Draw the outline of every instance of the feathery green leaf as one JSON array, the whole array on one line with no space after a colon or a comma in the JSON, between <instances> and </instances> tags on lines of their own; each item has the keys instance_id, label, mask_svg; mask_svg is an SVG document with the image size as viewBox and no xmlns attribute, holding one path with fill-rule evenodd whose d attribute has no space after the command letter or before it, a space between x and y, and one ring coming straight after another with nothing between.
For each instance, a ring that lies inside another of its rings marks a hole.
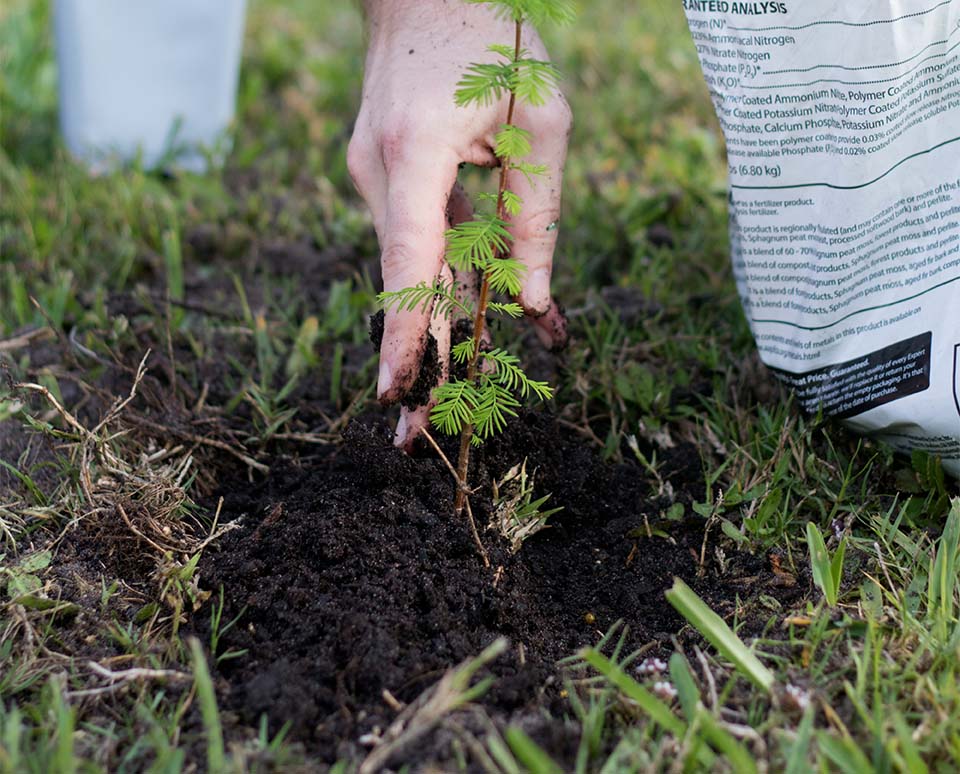
<instances>
[{"instance_id":1,"label":"feathery green leaf","mask_svg":"<svg viewBox=\"0 0 960 774\"><path fill-rule=\"evenodd\" d=\"M433 303L432 316L448 317L456 310L469 317L473 317L474 309L456 297L456 283L452 282L448 284L439 279L431 286L422 281L415 286L395 291L385 291L378 294L377 300L385 311L395 306L398 311L413 311L419 308L424 313Z\"/></svg>"},{"instance_id":2,"label":"feathery green leaf","mask_svg":"<svg viewBox=\"0 0 960 774\"><path fill-rule=\"evenodd\" d=\"M523 316L523 309L518 303L512 302L503 303L497 302L488 302L488 309L493 312L511 317L511 318L518 319Z\"/></svg>"},{"instance_id":3,"label":"feathery green leaf","mask_svg":"<svg viewBox=\"0 0 960 774\"><path fill-rule=\"evenodd\" d=\"M460 432L465 424L469 423L473 418L475 407L480 403L480 394L477 388L471 381L450 381L434 388L433 394L436 404L431 410L430 417L431 423L443 433L452 435Z\"/></svg>"},{"instance_id":4,"label":"feathery green leaf","mask_svg":"<svg viewBox=\"0 0 960 774\"><path fill-rule=\"evenodd\" d=\"M575 6L572 0L467 0L472 3L489 5L495 8L498 16L515 21L528 21L538 27L548 23L563 25L571 23L575 17Z\"/></svg>"},{"instance_id":5,"label":"feathery green leaf","mask_svg":"<svg viewBox=\"0 0 960 774\"><path fill-rule=\"evenodd\" d=\"M520 365L519 358L499 348L481 353L481 357L493 363L495 367L495 380L508 390L519 391L522 397L527 397L531 392L543 401L552 398L553 391L546 382L533 380L528 377Z\"/></svg>"},{"instance_id":6,"label":"feathery green leaf","mask_svg":"<svg viewBox=\"0 0 960 774\"><path fill-rule=\"evenodd\" d=\"M527 58L516 61L508 67L507 86L516 96L519 101L535 106L539 106L545 104L550 94L557 86L562 78L559 71L551 62Z\"/></svg>"},{"instance_id":7,"label":"feathery green leaf","mask_svg":"<svg viewBox=\"0 0 960 774\"><path fill-rule=\"evenodd\" d=\"M531 133L513 124L503 124L495 135L494 140L494 154L501 159L509 158L516 159L528 155L531 151Z\"/></svg>"},{"instance_id":8,"label":"feathery green leaf","mask_svg":"<svg viewBox=\"0 0 960 774\"><path fill-rule=\"evenodd\" d=\"M474 220L461 222L445 233L447 241L446 258L453 268L462 270L479 269L485 271L496 255L507 251L507 242L512 239L503 220L493 215L475 215Z\"/></svg>"},{"instance_id":9,"label":"feathery green leaf","mask_svg":"<svg viewBox=\"0 0 960 774\"><path fill-rule=\"evenodd\" d=\"M474 409L473 416L476 434L484 440L503 430L506 426L508 416L517 416L515 409L520 408L520 403L510 391L487 376L483 376L478 392L478 401Z\"/></svg>"},{"instance_id":10,"label":"feathery green leaf","mask_svg":"<svg viewBox=\"0 0 960 774\"><path fill-rule=\"evenodd\" d=\"M515 50L512 45L500 44L492 44L487 47L487 50L493 53L496 53L509 61L513 61L515 54ZM525 55L525 49L520 51L521 56Z\"/></svg>"},{"instance_id":11,"label":"feathery green leaf","mask_svg":"<svg viewBox=\"0 0 960 774\"><path fill-rule=\"evenodd\" d=\"M545 175L548 169L546 165L540 164L534 164L522 162L511 163L510 168L520 172L524 175L529 184L534 185L535 182L533 178Z\"/></svg>"},{"instance_id":12,"label":"feathery green leaf","mask_svg":"<svg viewBox=\"0 0 960 774\"><path fill-rule=\"evenodd\" d=\"M451 354L455 362L462 364L468 361L474 355L474 342L471 337L451 347Z\"/></svg>"},{"instance_id":13,"label":"feathery green leaf","mask_svg":"<svg viewBox=\"0 0 960 774\"><path fill-rule=\"evenodd\" d=\"M462 107L474 104L482 106L489 106L501 98L504 93L510 90L510 80L513 75L512 64L506 63L475 63L468 66L466 71L458 82L454 97L456 105Z\"/></svg>"},{"instance_id":14,"label":"feathery green leaf","mask_svg":"<svg viewBox=\"0 0 960 774\"><path fill-rule=\"evenodd\" d=\"M521 211L522 203L522 199L515 193L505 188L502 193L502 200L504 211L510 216L516 216Z\"/></svg>"},{"instance_id":15,"label":"feathery green leaf","mask_svg":"<svg viewBox=\"0 0 960 774\"><path fill-rule=\"evenodd\" d=\"M521 287L521 279L526 270L526 266L518 260L507 258L499 258L488 262L486 272L486 276L492 289L496 292L514 296L520 293Z\"/></svg>"}]
</instances>

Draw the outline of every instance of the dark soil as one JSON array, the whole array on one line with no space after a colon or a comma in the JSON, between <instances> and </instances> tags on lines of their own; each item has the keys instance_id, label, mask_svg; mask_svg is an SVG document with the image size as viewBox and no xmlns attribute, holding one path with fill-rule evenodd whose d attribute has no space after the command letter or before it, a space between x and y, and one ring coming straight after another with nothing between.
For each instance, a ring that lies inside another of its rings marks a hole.
<instances>
[{"instance_id":1,"label":"dark soil","mask_svg":"<svg viewBox=\"0 0 960 774\"><path fill-rule=\"evenodd\" d=\"M556 662L595 642L619 619L629 627L627 647L662 657L694 636L662 596L676 575L683 578L719 613L729 618L735 608L745 637L761 633L767 623L771 599L787 608L803 596L808 585L776 571L769 558L738 554L715 527L704 540L704 522L689 507L706 494L698 450L689 444L657 452L661 474L674 494L657 496L646 473L637 464L610 464L547 414L527 414L474 455L475 511L493 567L483 567L465 522L452 516L453 485L448 471L433 454L410 457L392 448L386 426L356 421L348 427L343 445L297 448L290 444L250 450L274 465L269 476L250 484L250 472L219 451L196 450L197 467L211 480L195 482L194 492L210 491L217 479L224 503L219 522L238 520L241 526L205 549L198 576L209 591L225 590L223 621L239 620L221 639L217 654L245 650L243 657L221 660L216 668L219 697L230 732L247 733L229 722L232 712L250 729L266 714L273 734L289 722L289 735L327 762L364 756L363 736L384 731L396 716L383 691L405 703L415 700L451 667L477 654L498 636L508 636L512 648L490 668L496 681L481 703L496 724L519 723L559 761L571 762L578 741ZM111 312L128 316L134 329L133 351L116 353L117 362L134 363L150 347L152 368L124 419L138 437L184 440L200 426L206 436L237 446L251 423L244 404L230 417L211 408L197 409L199 385L209 386L208 406L226 403L235 390L226 358L252 363L251 343L213 329L199 361L190 350L168 349L153 320L163 295L146 291L109 299ZM82 522L59 547L56 565L46 578L50 595L77 603L79 611L59 635L62 650L85 659L120 655L124 650L102 634L101 574L124 581L106 608L122 627L138 622L157 582L157 565L138 538L107 513ZM482 529L489 517L491 482L523 459L536 479L537 496L552 493L548 506L564 508L514 556L496 533ZM256 280L257 256L304 279L311 307L326 307L325 276L345 271L341 254L304 245L292 252L261 244L240 261ZM76 379L60 378L65 400L84 421L97 418L114 397L129 392L132 367L105 367L88 380L83 361ZM53 444L7 423L0 427L0 458L17 461L45 489L57 481ZM342 407L327 404L330 391L323 371L288 398L298 409L297 430L322 431ZM236 318L232 288L216 273L188 280L192 312ZM392 763L449 761L451 753L449 730L441 729ZM30 367L70 361L62 343L46 342L30 351ZM431 342L414 396L427 394L437 375L436 341ZM604 295L605 303L640 318L653 312L641 299ZM229 237L214 231L192 234L189 248L205 254ZM531 375L552 380L557 358L532 350ZM369 344L347 345L343 370L358 370L371 354ZM251 281L251 305L286 291L277 283ZM188 626L209 645L209 603ZM0 469L0 494L15 491L23 482ZM678 501L688 516L663 524L663 513ZM669 537L646 537L648 524ZM323 265L311 274L302 265Z\"/></svg>"},{"instance_id":2,"label":"dark soil","mask_svg":"<svg viewBox=\"0 0 960 774\"><path fill-rule=\"evenodd\" d=\"M803 585L774 570L769 558L739 554L726 544L724 560L718 561L719 528L710 532L702 574L703 520L689 517L660 526L671 538L646 538L645 521L656 524L672 501L689 505L704 494L699 457L691 445L668 451L661 470L674 489L674 500L655 496L639 466L606 464L579 439L564 434L550 416L530 413L477 454L473 480L489 494L489 481L526 457L539 493L552 493L550 504L565 509L550 519L551 528L530 537L515 556L491 530L482 532L493 567L484 568L464 522L451 516L452 479L440 461L432 457L411 458L390 447L387 428L354 421L343 444L298 465L287 461L258 486L225 487L222 520L240 519L242 525L205 552L200 567L203 584L225 592L224 622L240 615L239 623L221 638L220 650L247 650L246 655L219 663L223 703L253 725L266 712L274 731L289 722L291 736L326 761L366 754L359 737L385 730L397 715L384 699L385 689L402 702L412 702L450 667L479 652L500 634L510 638L512 648L491 667L497 681L481 703L494 722L519 722L560 760L571 761L577 739L561 719L570 706L560 695L556 662L597 641L620 618L629 626L628 646L661 656L671 651L684 623L662 597L676 575L683 578L722 615L730 615L736 603L745 636L761 632L770 613L751 600L775 598L786 606L802 597ZM408 761L448 760L450 734L438 733L406 754ZM474 496L477 521L486 524L489 495ZM204 642L210 642L203 623L195 622Z\"/></svg>"}]
</instances>

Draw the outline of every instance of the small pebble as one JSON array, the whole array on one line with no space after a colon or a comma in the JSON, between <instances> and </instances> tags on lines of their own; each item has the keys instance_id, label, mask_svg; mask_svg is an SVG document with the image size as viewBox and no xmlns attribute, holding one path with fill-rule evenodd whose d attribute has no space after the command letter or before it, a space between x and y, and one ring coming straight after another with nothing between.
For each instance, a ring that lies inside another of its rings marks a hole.
<instances>
[{"instance_id":1,"label":"small pebble","mask_svg":"<svg viewBox=\"0 0 960 774\"><path fill-rule=\"evenodd\" d=\"M793 684L787 684L785 690L785 703L787 706L802 712L806 709L810 701L810 696L809 692Z\"/></svg>"},{"instance_id":2,"label":"small pebble","mask_svg":"<svg viewBox=\"0 0 960 774\"><path fill-rule=\"evenodd\" d=\"M661 700L667 701L671 700L676 696L677 692L673 685L668 681L659 681L654 684L652 689L654 694L658 696Z\"/></svg>"},{"instance_id":3,"label":"small pebble","mask_svg":"<svg viewBox=\"0 0 960 774\"><path fill-rule=\"evenodd\" d=\"M641 675L653 675L662 673L667 670L667 664L662 660L658 658L650 657L641 662L636 668L636 672Z\"/></svg>"}]
</instances>

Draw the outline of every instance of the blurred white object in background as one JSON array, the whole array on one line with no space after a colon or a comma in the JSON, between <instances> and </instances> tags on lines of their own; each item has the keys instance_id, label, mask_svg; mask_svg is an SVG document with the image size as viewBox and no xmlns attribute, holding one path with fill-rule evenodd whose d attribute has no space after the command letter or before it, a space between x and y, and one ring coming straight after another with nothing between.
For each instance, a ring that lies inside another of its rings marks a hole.
<instances>
[{"instance_id":1,"label":"blurred white object in background","mask_svg":"<svg viewBox=\"0 0 960 774\"><path fill-rule=\"evenodd\" d=\"M141 153L144 167L170 166L197 171L206 170L207 158L201 150L214 151L214 161L220 161L226 149L226 131L234 114L245 14L245 0L56 0L54 17L59 74L60 122L67 148L97 171L114 162L129 161Z\"/></svg>"}]
</instances>

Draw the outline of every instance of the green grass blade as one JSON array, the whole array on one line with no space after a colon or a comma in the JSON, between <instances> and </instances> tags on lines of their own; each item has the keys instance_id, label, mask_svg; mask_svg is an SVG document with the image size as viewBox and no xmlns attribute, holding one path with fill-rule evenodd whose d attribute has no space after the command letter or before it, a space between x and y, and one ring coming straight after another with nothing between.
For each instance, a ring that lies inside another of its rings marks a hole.
<instances>
[{"instance_id":1,"label":"green grass blade","mask_svg":"<svg viewBox=\"0 0 960 774\"><path fill-rule=\"evenodd\" d=\"M216 699L216 695L200 642L195 638L190 638L189 644L192 656L195 685L203 723L207 736L207 759L208 769L212 772L223 772L226 768L226 762L222 730Z\"/></svg>"},{"instance_id":2,"label":"green grass blade","mask_svg":"<svg viewBox=\"0 0 960 774\"><path fill-rule=\"evenodd\" d=\"M492 733L487 736L486 744L491 756L502 771L506 774L521 774L521 769L510 750L498 733Z\"/></svg>"},{"instance_id":3,"label":"green grass blade","mask_svg":"<svg viewBox=\"0 0 960 774\"><path fill-rule=\"evenodd\" d=\"M816 584L823 594L829 606L836 605L836 595L833 583L833 574L829 554L820 530L813 522L807 522L806 531L811 568L814 580Z\"/></svg>"},{"instance_id":4,"label":"green grass blade","mask_svg":"<svg viewBox=\"0 0 960 774\"><path fill-rule=\"evenodd\" d=\"M0 771L7 772L15 772L21 770L21 747L24 730L21 713L16 704L12 705L9 711L1 704L0 705L0 752Z\"/></svg>"},{"instance_id":5,"label":"green grass blade","mask_svg":"<svg viewBox=\"0 0 960 774\"><path fill-rule=\"evenodd\" d=\"M958 548L960 544L960 498L954 500L949 514L945 523L943 532L937 542L937 552L931 563L928 584L928 602L930 614L939 621L944 623L952 619L957 571L956 567Z\"/></svg>"},{"instance_id":6,"label":"green grass blade","mask_svg":"<svg viewBox=\"0 0 960 774\"><path fill-rule=\"evenodd\" d=\"M532 774L562 774L562 768L522 730L516 727L510 727L505 732L506 740L517 759Z\"/></svg>"},{"instance_id":7,"label":"green grass blade","mask_svg":"<svg viewBox=\"0 0 960 774\"><path fill-rule=\"evenodd\" d=\"M796 738L788 753L785 774L805 774L811 770L808 758L812 738L814 710L811 704L805 711L797 732Z\"/></svg>"},{"instance_id":8,"label":"green grass blade","mask_svg":"<svg viewBox=\"0 0 960 774\"><path fill-rule=\"evenodd\" d=\"M745 746L738 741L727 731L720 724L702 705L699 710L699 721L702 734L713 749L727 758L731 765L731 769L738 774L756 774L758 767L752 756Z\"/></svg>"},{"instance_id":9,"label":"green grass blade","mask_svg":"<svg viewBox=\"0 0 960 774\"><path fill-rule=\"evenodd\" d=\"M773 673L764 666L755 655L737 636L718 615L705 604L681 579L676 578L673 586L666 594L667 599L681 615L705 637L721 654L735 665L737 669L755 685L766 691L770 691L775 679Z\"/></svg>"},{"instance_id":10,"label":"green grass blade","mask_svg":"<svg viewBox=\"0 0 960 774\"><path fill-rule=\"evenodd\" d=\"M76 721L76 712L65 701L61 682L53 676L49 683L52 707L57 729L52 770L58 774L72 774L76 769L76 759L74 753L74 736Z\"/></svg>"},{"instance_id":11,"label":"green grass blade","mask_svg":"<svg viewBox=\"0 0 960 774\"><path fill-rule=\"evenodd\" d=\"M670 676L685 716L692 723L696 722L700 729L700 734L713 749L728 759L734 771L743 774L750 774L757 771L756 763L748 750L718 723L716 718L701 704L700 692L686 658L676 651L671 657L669 663Z\"/></svg>"},{"instance_id":12,"label":"green grass blade","mask_svg":"<svg viewBox=\"0 0 960 774\"><path fill-rule=\"evenodd\" d=\"M669 663L670 675L674 686L677 691L677 696L684 714L688 721L692 721L697 713L697 709L700 699L700 693L685 657L676 651L670 658Z\"/></svg>"},{"instance_id":13,"label":"green grass blade","mask_svg":"<svg viewBox=\"0 0 960 774\"><path fill-rule=\"evenodd\" d=\"M842 579L843 565L847 543L846 537L841 541L834 556L831 561L831 580L834 603L839 600L839 592Z\"/></svg>"},{"instance_id":14,"label":"green grass blade","mask_svg":"<svg viewBox=\"0 0 960 774\"><path fill-rule=\"evenodd\" d=\"M834 770L847 774L874 774L875 770L865 755L853 740L848 737L844 738L833 737L824 732L818 732L817 737L818 745L821 752L835 766Z\"/></svg>"},{"instance_id":15,"label":"green grass blade","mask_svg":"<svg viewBox=\"0 0 960 774\"><path fill-rule=\"evenodd\" d=\"M0 458L0 467L6 470L23 484L34 498L39 505L44 506L48 505L48 501L45 495L31 478L20 470L4 460Z\"/></svg>"},{"instance_id":16,"label":"green grass blade","mask_svg":"<svg viewBox=\"0 0 960 774\"><path fill-rule=\"evenodd\" d=\"M900 748L905 764L905 769L908 774L928 774L929 768L922 758L916 744L913 740L912 732L901 714L897 711L893 716L893 722Z\"/></svg>"},{"instance_id":17,"label":"green grass blade","mask_svg":"<svg viewBox=\"0 0 960 774\"><path fill-rule=\"evenodd\" d=\"M638 704L643 711L655 722L674 735L681 737L686 733L686 724L675 716L669 707L624 672L621 668L594 649L585 649L581 654L584 660L600 673L613 685L629 698Z\"/></svg>"},{"instance_id":18,"label":"green grass blade","mask_svg":"<svg viewBox=\"0 0 960 774\"><path fill-rule=\"evenodd\" d=\"M316 316L312 315L303 320L284 367L287 378L303 376L316 361L315 347L319 336L319 321Z\"/></svg>"},{"instance_id":19,"label":"green grass blade","mask_svg":"<svg viewBox=\"0 0 960 774\"><path fill-rule=\"evenodd\" d=\"M169 299L173 301L183 301L185 296L184 266L179 232L174 228L169 228L162 233L162 241ZM172 310L170 324L173 329L179 329L184 317L184 310L178 307Z\"/></svg>"}]
</instances>

